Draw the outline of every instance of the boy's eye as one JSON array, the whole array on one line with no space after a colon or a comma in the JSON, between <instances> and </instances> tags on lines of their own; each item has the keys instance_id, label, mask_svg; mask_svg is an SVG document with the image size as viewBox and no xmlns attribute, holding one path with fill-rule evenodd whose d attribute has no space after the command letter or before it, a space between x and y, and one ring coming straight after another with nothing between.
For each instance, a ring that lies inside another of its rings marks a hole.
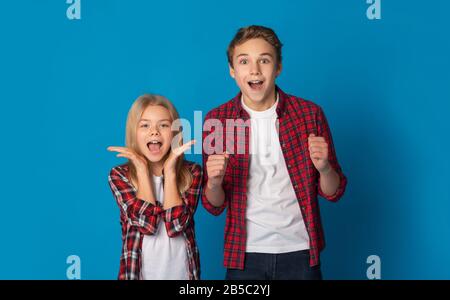
<instances>
[{"instance_id":1,"label":"boy's eye","mask_svg":"<svg viewBox=\"0 0 450 300\"><path fill-rule=\"evenodd\" d=\"M247 64L248 63L247 59L243 59L238 62L241 64Z\"/></svg>"},{"instance_id":2,"label":"boy's eye","mask_svg":"<svg viewBox=\"0 0 450 300\"><path fill-rule=\"evenodd\" d=\"M260 62L264 64L266 64L270 62L269 59L261 59Z\"/></svg>"}]
</instances>

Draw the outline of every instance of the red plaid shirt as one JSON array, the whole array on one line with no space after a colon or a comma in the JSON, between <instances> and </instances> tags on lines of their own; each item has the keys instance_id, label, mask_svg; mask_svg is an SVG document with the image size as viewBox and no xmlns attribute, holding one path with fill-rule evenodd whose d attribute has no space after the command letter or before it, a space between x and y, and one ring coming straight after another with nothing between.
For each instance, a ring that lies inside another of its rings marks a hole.
<instances>
[{"instance_id":1,"label":"red plaid shirt","mask_svg":"<svg viewBox=\"0 0 450 300\"><path fill-rule=\"evenodd\" d=\"M286 94L277 87L279 102L276 109L279 123L279 140L290 177L310 240L310 266L319 265L319 254L325 245L317 194L331 201L337 201L344 193L347 181L338 163L330 132L325 115L319 106L309 101ZM211 144L214 148L216 141L224 137L222 147L231 153L223 183L223 187L225 194L224 204L220 207L213 206L207 199L204 188L202 195L202 201L204 208L214 215L219 215L228 206L225 230L224 259L225 268L244 269L244 263L247 233L246 228L247 182L249 171L249 158L250 126L239 126L227 128L226 119L240 119L245 122L249 119L249 115L243 108L241 104L241 92L235 98L212 110L205 116L205 122L210 119L218 119L222 124L222 129L215 133L217 127L212 126L211 132L204 128L203 137L206 147L211 138L205 139L214 131L215 140ZM310 133L324 137L329 146L329 162L340 177L340 184L335 194L330 196L323 193L319 183L319 175L310 158L308 147L308 137ZM203 151L203 165L206 169L206 162L209 156ZM203 183L206 187L208 178L206 170L203 177Z\"/></svg>"},{"instance_id":2,"label":"red plaid shirt","mask_svg":"<svg viewBox=\"0 0 450 300\"><path fill-rule=\"evenodd\" d=\"M200 165L185 160L185 164L191 172L193 176L193 181L191 187L181 195L184 204L164 210L159 202L155 205L136 197L136 188L128 181L129 168L127 164L122 165L115 167L110 171L109 180L110 187L120 209L120 222L122 230L122 253L120 261L120 269L118 277L119 280L133 280L140 279L141 261L141 252L142 242L144 235L153 235L158 227L162 222L165 226L168 234L171 238L183 233L186 244L189 270L189 279L200 279L200 268L199 253L195 239L194 221L193 217L198 203L198 197L200 192L202 177L202 171Z\"/></svg>"}]
</instances>

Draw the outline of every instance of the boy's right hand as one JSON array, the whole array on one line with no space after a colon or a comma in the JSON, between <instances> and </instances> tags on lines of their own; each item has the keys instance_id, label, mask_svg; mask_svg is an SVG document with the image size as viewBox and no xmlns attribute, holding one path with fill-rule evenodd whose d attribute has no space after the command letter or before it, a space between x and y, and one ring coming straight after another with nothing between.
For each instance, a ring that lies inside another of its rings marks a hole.
<instances>
[{"instance_id":1,"label":"boy's right hand","mask_svg":"<svg viewBox=\"0 0 450 300\"><path fill-rule=\"evenodd\" d=\"M227 166L229 158L229 154L225 152L224 154L220 154L210 155L206 163L206 166L208 178L207 187L213 189L221 185L223 181Z\"/></svg>"}]
</instances>

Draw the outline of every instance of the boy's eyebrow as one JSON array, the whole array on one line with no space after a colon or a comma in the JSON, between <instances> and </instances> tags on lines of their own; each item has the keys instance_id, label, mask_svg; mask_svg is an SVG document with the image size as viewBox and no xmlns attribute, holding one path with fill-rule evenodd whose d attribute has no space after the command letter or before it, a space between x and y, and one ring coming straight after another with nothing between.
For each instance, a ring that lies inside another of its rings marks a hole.
<instances>
[{"instance_id":1,"label":"boy's eyebrow","mask_svg":"<svg viewBox=\"0 0 450 300\"><path fill-rule=\"evenodd\" d=\"M261 56L268 56L272 57L274 56L270 53L262 53L258 55ZM242 56L248 56L248 54L244 53L240 54L236 56L238 58Z\"/></svg>"}]
</instances>

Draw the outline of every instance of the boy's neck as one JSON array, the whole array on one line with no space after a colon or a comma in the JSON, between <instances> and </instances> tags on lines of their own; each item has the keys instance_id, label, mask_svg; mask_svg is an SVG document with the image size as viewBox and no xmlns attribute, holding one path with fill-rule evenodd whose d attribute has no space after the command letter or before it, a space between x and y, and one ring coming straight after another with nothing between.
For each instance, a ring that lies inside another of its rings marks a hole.
<instances>
[{"instance_id":1,"label":"boy's neck","mask_svg":"<svg viewBox=\"0 0 450 300\"><path fill-rule=\"evenodd\" d=\"M247 98L244 94L242 98L244 103L244 104L252 110L257 111L264 111L268 109L273 106L276 101L276 92L275 88L274 88L267 98L257 102Z\"/></svg>"}]
</instances>

